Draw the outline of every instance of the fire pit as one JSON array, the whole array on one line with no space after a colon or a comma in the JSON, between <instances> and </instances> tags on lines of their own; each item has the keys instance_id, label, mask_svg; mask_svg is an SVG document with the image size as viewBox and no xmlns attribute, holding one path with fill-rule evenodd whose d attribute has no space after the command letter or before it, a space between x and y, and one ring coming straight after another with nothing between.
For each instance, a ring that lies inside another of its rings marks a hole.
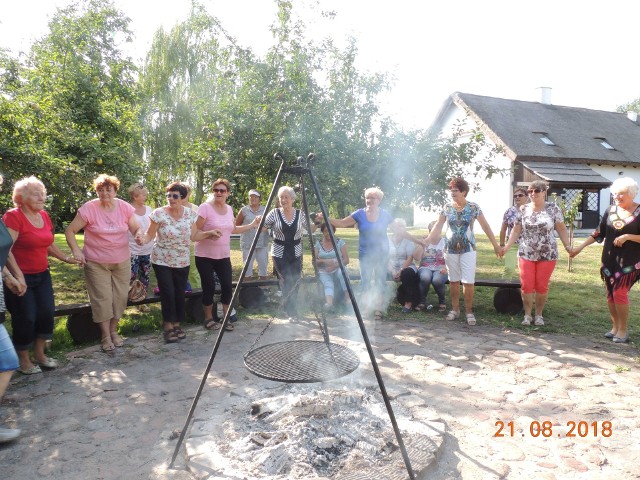
<instances>
[{"instance_id":1,"label":"fire pit","mask_svg":"<svg viewBox=\"0 0 640 480\"><path fill-rule=\"evenodd\" d=\"M303 385L283 385L268 399L239 398L231 408L204 421L196 419L186 446L189 469L201 470L231 479L285 479L292 480L325 477L340 479L407 479L407 473L380 394L374 388L323 390L318 391ZM395 405L398 423L415 472L420 473L435 459L435 455L442 442L443 424L424 422L414 418L401 405Z\"/></svg>"}]
</instances>

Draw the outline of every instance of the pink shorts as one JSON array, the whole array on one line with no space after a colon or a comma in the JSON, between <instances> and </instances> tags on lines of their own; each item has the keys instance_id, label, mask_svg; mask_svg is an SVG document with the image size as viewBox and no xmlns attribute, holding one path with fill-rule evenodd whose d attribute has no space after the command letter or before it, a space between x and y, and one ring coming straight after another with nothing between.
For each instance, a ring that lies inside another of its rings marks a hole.
<instances>
[{"instance_id":1,"label":"pink shorts","mask_svg":"<svg viewBox=\"0 0 640 480\"><path fill-rule=\"evenodd\" d=\"M556 260L544 261L534 261L518 258L519 265L521 288L522 292L526 294L535 293L546 294L548 291L550 279L556 264Z\"/></svg>"}]
</instances>

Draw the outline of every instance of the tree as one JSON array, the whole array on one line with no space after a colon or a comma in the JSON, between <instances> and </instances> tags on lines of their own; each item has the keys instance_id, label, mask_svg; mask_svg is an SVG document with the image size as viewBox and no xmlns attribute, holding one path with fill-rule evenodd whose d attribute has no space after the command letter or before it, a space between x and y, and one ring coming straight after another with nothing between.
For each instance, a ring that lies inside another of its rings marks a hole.
<instances>
[{"instance_id":1,"label":"tree","mask_svg":"<svg viewBox=\"0 0 640 480\"><path fill-rule=\"evenodd\" d=\"M1 66L2 75L0 112L3 132L11 134L12 141L2 146L0 152L11 180L34 174L43 180L52 199L49 209L57 226L73 217L78 205L87 200L87 191L92 179L99 173L105 172L117 175L124 184L139 178L141 153L137 103L136 68L129 58L124 58L116 41L130 39L129 20L107 0L89 0L78 2L57 11L49 25L49 33L34 44L25 63L5 57Z\"/></svg>"}]
</instances>

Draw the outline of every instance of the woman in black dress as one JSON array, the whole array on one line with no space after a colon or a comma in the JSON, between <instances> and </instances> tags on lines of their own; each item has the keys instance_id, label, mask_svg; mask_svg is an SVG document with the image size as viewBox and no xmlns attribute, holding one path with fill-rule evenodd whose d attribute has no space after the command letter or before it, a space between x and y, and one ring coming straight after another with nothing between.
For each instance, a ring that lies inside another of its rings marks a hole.
<instances>
[{"instance_id":1,"label":"woman in black dress","mask_svg":"<svg viewBox=\"0 0 640 480\"><path fill-rule=\"evenodd\" d=\"M615 203L609 207L601 219L599 227L579 246L573 249L572 257L578 254L585 247L596 242L604 242L602 254L601 276L606 285L608 306L612 323L612 329L605 333L605 337L610 338L616 343L627 343L629 336L627 325L629 314L629 290L640 278L640 204L634 201L638 191L638 184L628 176L614 181L610 188Z\"/></svg>"}]
</instances>

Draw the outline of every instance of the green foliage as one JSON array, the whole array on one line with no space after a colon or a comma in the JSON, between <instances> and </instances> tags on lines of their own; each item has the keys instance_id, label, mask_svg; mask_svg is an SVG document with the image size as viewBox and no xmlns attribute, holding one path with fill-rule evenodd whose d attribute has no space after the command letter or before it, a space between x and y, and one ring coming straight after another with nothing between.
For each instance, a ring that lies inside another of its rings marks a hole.
<instances>
[{"instance_id":1,"label":"green foliage","mask_svg":"<svg viewBox=\"0 0 640 480\"><path fill-rule=\"evenodd\" d=\"M52 218L58 227L73 217L78 206L87 199L87 190L96 174L104 172L117 175L124 184L140 177L141 150L137 102L136 67L129 59L123 58L116 40L129 38L128 21L108 0L88 0L78 2L56 12L49 25L49 33L36 42L24 63L6 56L0 57L0 135L3 139L0 149L3 172L11 183L27 175L36 175L43 180L51 197L50 211Z\"/></svg>"},{"instance_id":2,"label":"green foliage","mask_svg":"<svg viewBox=\"0 0 640 480\"><path fill-rule=\"evenodd\" d=\"M568 226L570 245L573 246L575 223L577 216L579 212L579 208L582 202L582 193L578 193L569 203L564 198L558 197L556 193L551 194L551 200L559 207L563 215L565 223ZM572 258L568 258L568 270L572 271Z\"/></svg>"}]
</instances>

